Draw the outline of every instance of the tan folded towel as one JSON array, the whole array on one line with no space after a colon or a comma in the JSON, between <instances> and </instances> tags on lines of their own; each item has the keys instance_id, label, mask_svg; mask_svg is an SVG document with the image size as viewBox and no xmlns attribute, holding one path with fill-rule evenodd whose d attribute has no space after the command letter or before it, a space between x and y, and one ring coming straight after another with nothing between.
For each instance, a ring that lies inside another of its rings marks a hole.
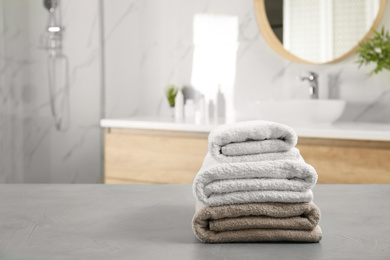
<instances>
[{"instance_id":1,"label":"tan folded towel","mask_svg":"<svg viewBox=\"0 0 390 260\"><path fill-rule=\"evenodd\" d=\"M287 241L298 242L316 242L320 241L322 237L322 233L321 229L318 225L320 218L320 212L318 208L314 203L256 203L225 205L213 207L207 207L197 202L196 208L196 212L193 219L193 232L200 241L208 243L239 242Z\"/></svg>"}]
</instances>

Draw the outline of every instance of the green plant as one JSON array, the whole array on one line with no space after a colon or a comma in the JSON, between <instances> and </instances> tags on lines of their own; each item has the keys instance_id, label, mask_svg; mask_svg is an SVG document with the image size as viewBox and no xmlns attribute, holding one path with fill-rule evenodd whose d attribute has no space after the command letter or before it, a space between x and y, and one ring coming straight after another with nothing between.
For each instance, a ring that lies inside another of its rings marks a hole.
<instances>
[{"instance_id":1,"label":"green plant","mask_svg":"<svg viewBox=\"0 0 390 260\"><path fill-rule=\"evenodd\" d=\"M172 85L168 85L165 92L166 96L171 107L173 107L175 104L175 100L177 93L179 89L175 85L171 84Z\"/></svg>"},{"instance_id":2,"label":"green plant","mask_svg":"<svg viewBox=\"0 0 390 260\"><path fill-rule=\"evenodd\" d=\"M385 28L383 26L380 33L373 29L374 36L360 43L360 47L357 52L358 56L357 64L359 64L359 69L363 65L367 65L372 62L375 63L376 67L370 74L376 74L384 69L390 70L390 38L389 31L385 32Z\"/></svg>"}]
</instances>

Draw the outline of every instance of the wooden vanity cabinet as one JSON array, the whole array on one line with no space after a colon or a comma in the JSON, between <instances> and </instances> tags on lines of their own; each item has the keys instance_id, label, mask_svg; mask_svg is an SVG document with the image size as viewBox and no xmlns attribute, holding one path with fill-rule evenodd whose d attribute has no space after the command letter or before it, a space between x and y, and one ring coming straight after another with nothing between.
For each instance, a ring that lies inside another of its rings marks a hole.
<instances>
[{"instance_id":1,"label":"wooden vanity cabinet","mask_svg":"<svg viewBox=\"0 0 390 260\"><path fill-rule=\"evenodd\" d=\"M369 141L355 140L333 139L309 138L299 138L297 147L300 149L301 154L305 161L313 166L316 170L319 176L318 183L341 184L390 184L390 142L380 141Z\"/></svg>"},{"instance_id":2,"label":"wooden vanity cabinet","mask_svg":"<svg viewBox=\"0 0 390 260\"><path fill-rule=\"evenodd\" d=\"M179 184L192 183L194 176L200 168L207 151L207 134L165 131L143 130L113 129L108 129L105 134L105 183L163 183L167 184L172 183Z\"/></svg>"},{"instance_id":3,"label":"wooden vanity cabinet","mask_svg":"<svg viewBox=\"0 0 390 260\"><path fill-rule=\"evenodd\" d=\"M172 183L179 184L192 183L194 177L201 166L207 151L207 133L193 133L174 131L125 129L108 128L105 134L105 183L110 184L157 183L165 184ZM316 169L319 176L318 183L356 183L373 183L390 184L390 142L311 138L300 137L297 146L306 162L310 164Z\"/></svg>"}]
</instances>

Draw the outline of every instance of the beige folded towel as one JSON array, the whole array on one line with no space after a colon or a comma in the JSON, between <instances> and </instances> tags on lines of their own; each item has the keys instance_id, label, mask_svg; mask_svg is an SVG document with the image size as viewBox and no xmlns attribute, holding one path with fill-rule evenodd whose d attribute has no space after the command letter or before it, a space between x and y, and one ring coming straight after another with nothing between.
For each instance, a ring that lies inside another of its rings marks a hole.
<instances>
[{"instance_id":1,"label":"beige folded towel","mask_svg":"<svg viewBox=\"0 0 390 260\"><path fill-rule=\"evenodd\" d=\"M313 203L260 203L238 204L209 207L197 202L196 208L196 212L193 219L193 232L200 241L208 243L239 242L263 242L267 241L316 242L320 241L322 237L322 233L321 229L318 225L320 218L320 212L317 206Z\"/></svg>"}]
</instances>

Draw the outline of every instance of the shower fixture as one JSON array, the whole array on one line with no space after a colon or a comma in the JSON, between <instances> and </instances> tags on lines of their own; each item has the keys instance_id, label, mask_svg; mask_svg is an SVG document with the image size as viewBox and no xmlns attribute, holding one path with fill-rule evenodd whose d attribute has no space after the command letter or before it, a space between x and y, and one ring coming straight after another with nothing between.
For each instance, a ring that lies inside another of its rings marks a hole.
<instances>
[{"instance_id":1,"label":"shower fixture","mask_svg":"<svg viewBox=\"0 0 390 260\"><path fill-rule=\"evenodd\" d=\"M50 107L57 131L65 131L69 126L69 79L68 60L67 56L62 53L62 36L64 28L59 24L59 13L57 9L59 6L59 0L44 0L43 4L49 13L47 29L47 36L45 46L48 56L47 64L48 68L48 80L50 100Z\"/></svg>"}]
</instances>

